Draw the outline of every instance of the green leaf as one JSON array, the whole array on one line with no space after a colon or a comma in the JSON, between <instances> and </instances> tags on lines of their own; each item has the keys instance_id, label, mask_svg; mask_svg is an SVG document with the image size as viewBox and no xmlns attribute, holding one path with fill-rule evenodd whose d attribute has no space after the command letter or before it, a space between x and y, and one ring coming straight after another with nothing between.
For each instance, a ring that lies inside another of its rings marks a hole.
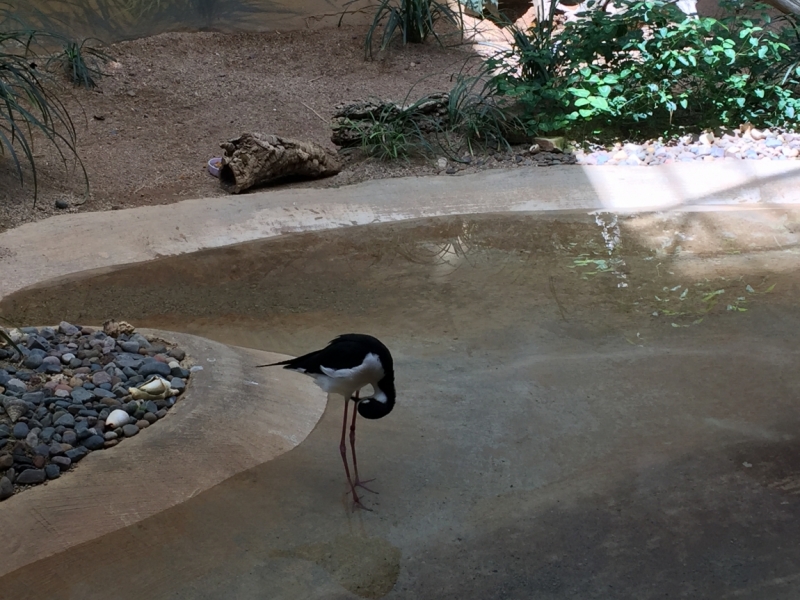
<instances>
[{"instance_id":1,"label":"green leaf","mask_svg":"<svg viewBox=\"0 0 800 600\"><path fill-rule=\"evenodd\" d=\"M600 97L596 96L592 96L588 98L590 105L597 109L605 111L609 111L610 109L608 102L605 98Z\"/></svg>"},{"instance_id":2,"label":"green leaf","mask_svg":"<svg viewBox=\"0 0 800 600\"><path fill-rule=\"evenodd\" d=\"M591 95L589 91L584 89L574 88L568 88L568 91L574 95L580 98L586 98Z\"/></svg>"},{"instance_id":3,"label":"green leaf","mask_svg":"<svg viewBox=\"0 0 800 600\"><path fill-rule=\"evenodd\" d=\"M702 299L703 302L706 303L713 299L715 297L724 293L726 291L723 289L719 289L704 296Z\"/></svg>"}]
</instances>

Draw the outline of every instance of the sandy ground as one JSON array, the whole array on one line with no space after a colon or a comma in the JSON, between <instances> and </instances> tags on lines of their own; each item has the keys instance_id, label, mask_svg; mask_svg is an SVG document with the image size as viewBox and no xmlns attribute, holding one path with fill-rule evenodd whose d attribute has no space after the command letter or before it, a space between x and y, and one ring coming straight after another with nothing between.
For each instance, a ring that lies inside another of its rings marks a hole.
<instances>
[{"instance_id":1,"label":"sandy ground","mask_svg":"<svg viewBox=\"0 0 800 600\"><path fill-rule=\"evenodd\" d=\"M89 178L90 192L84 202L84 182L79 166L70 160L65 167L49 144L39 143L35 149L39 180L39 197L34 209L31 173L20 187L8 157L0 157L0 231L59 212L101 210L167 203L189 198L223 195L218 182L206 172L207 159L221 154L219 143L245 132L255 131L314 141L333 149L328 120L337 104L370 98L410 101L430 92L449 90L451 76L459 72L474 55L467 44L442 48L435 43L403 47L399 45L373 61L364 61L363 40L366 28L353 26L314 31L251 34L173 33L112 45L108 51L116 60L96 90L70 89L65 103L77 127L79 154ZM372 160L348 159L342 174L328 180L293 185L337 186L373 178L436 173L435 160L388 164ZM71 208L55 209L56 200L66 200Z\"/></svg>"}]
</instances>

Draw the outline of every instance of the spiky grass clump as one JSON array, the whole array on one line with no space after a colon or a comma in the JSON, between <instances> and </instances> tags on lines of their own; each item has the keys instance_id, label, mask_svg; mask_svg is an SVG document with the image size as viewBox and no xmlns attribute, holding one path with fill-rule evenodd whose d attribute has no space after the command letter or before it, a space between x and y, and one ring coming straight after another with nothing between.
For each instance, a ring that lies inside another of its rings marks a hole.
<instances>
[{"instance_id":1,"label":"spiky grass clump","mask_svg":"<svg viewBox=\"0 0 800 600\"><path fill-rule=\"evenodd\" d=\"M445 0L382 0L377 4L372 6L374 16L365 38L365 58L372 58L375 38L381 27L379 50L384 51L399 32L403 43L422 43L431 35L442 45L442 41L434 26L439 21L444 21L461 31L463 23L463 17L460 4L456 3L455 8ZM360 0L351 0L345 3L345 8ZM345 10L339 20L340 25L347 10Z\"/></svg>"},{"instance_id":2,"label":"spiky grass clump","mask_svg":"<svg viewBox=\"0 0 800 600\"><path fill-rule=\"evenodd\" d=\"M38 193L38 179L33 147L34 137L43 137L56 148L65 166L69 155L76 158L88 187L86 171L77 153L76 146L76 129L65 105L58 95L56 83L40 65L48 63L40 44L43 39L50 40L55 36L28 28L6 9L0 9L0 156L9 156L19 180L24 183L23 167L26 162L30 167L34 191L34 207Z\"/></svg>"},{"instance_id":3,"label":"spiky grass clump","mask_svg":"<svg viewBox=\"0 0 800 600\"><path fill-rule=\"evenodd\" d=\"M92 42L99 42L99 40L86 39L81 42L70 40L64 42L62 52L52 57L48 62L53 62L61 64L68 79L75 85L90 89L97 86L96 79L105 75L99 64L107 62L111 57L96 47L88 44Z\"/></svg>"}]
</instances>

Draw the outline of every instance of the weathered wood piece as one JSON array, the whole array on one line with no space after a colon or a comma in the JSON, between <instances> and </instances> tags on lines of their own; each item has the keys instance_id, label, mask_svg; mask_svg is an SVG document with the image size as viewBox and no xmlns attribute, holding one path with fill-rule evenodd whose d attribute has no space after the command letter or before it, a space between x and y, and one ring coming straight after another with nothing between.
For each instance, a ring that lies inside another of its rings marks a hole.
<instances>
[{"instance_id":1,"label":"weathered wood piece","mask_svg":"<svg viewBox=\"0 0 800 600\"><path fill-rule=\"evenodd\" d=\"M338 146L345 147L359 146L365 138L369 138L370 131L379 123L393 123L399 126L405 125L409 130L413 129L423 133L431 133L445 129L449 121L448 112L449 95L445 93L437 93L409 106L405 106L391 102L377 101L364 101L337 107L333 120L331 141Z\"/></svg>"},{"instance_id":2,"label":"weathered wood piece","mask_svg":"<svg viewBox=\"0 0 800 600\"><path fill-rule=\"evenodd\" d=\"M308 178L319 178L334 175L340 171L340 165L334 154L316 143L257 133L245 133L238 137L220 144L224 154L220 170L220 182L223 188L233 193L238 193L255 186L277 182L284 179L297 177Z\"/></svg>"}]
</instances>

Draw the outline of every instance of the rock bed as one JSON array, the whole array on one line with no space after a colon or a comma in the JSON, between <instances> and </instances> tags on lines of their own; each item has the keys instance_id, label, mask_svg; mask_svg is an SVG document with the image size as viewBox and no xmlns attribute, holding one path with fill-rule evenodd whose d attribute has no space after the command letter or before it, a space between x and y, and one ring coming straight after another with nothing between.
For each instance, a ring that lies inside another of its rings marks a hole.
<instances>
[{"instance_id":1,"label":"rock bed","mask_svg":"<svg viewBox=\"0 0 800 600\"><path fill-rule=\"evenodd\" d=\"M732 160L796 160L800 155L800 134L778 131L748 129L744 131L737 130L717 136L709 133L685 136L676 141L668 143L662 139L649 141L642 144L635 143L617 144L611 148L594 148L589 151L580 151L575 153L577 163L583 165L599 165L651 166L681 162Z\"/></svg>"},{"instance_id":2,"label":"rock bed","mask_svg":"<svg viewBox=\"0 0 800 600\"><path fill-rule=\"evenodd\" d=\"M488 150L485 155L473 156L466 155L456 161L443 158L435 159L437 174L446 175L464 174L495 168L565 165L574 164L592 166L652 166L683 162L733 160L798 160L800 156L800 134L779 130L737 129L717 136L709 133L687 135L675 140L650 140L643 143L617 143L611 146L590 145L584 149L562 153L550 143L514 147L509 151L498 151Z\"/></svg>"},{"instance_id":3,"label":"rock bed","mask_svg":"<svg viewBox=\"0 0 800 600\"><path fill-rule=\"evenodd\" d=\"M63 322L57 327L22 328L11 335L24 354L22 361L12 346L0 347L0 500L4 500L21 489L57 478L92 451L110 448L164 417L186 386L190 373L185 364L185 352L176 346L132 332L108 335L102 331ZM154 375L161 376L171 384L165 398L135 401L128 389L140 385ZM124 411L127 415L117 412L112 419L118 426L110 426L105 422L114 410Z\"/></svg>"}]
</instances>

